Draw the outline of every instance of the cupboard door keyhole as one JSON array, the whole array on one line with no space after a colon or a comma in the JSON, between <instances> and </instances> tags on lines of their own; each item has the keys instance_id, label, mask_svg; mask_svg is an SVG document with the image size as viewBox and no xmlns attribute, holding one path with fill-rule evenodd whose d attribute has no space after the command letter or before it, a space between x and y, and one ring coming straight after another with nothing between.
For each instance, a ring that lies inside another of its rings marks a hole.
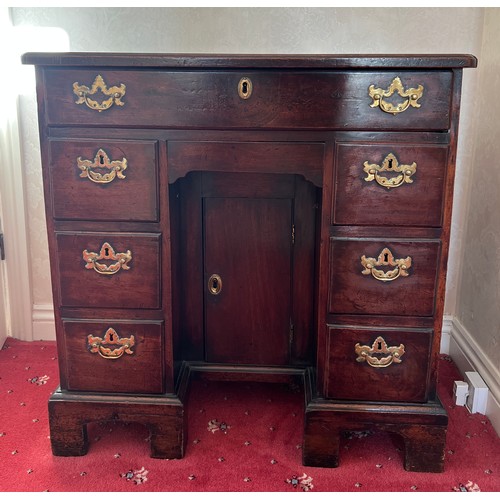
<instances>
[{"instance_id":1,"label":"cupboard door keyhole","mask_svg":"<svg viewBox=\"0 0 500 500\"><path fill-rule=\"evenodd\" d=\"M222 287L222 282L221 277L217 274L212 274L209 279L208 282L208 288L209 292L213 295L217 295L221 293Z\"/></svg>"}]
</instances>

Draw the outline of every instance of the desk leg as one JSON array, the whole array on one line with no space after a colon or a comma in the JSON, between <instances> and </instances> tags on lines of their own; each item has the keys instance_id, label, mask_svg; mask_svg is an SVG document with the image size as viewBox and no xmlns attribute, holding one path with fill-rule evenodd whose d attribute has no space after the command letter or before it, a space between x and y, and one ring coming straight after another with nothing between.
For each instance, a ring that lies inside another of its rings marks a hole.
<instances>
[{"instance_id":1,"label":"desk leg","mask_svg":"<svg viewBox=\"0 0 500 500\"><path fill-rule=\"evenodd\" d=\"M315 467L339 467L340 438L343 431L357 431L372 429L399 434L403 438L405 446L404 468L408 471L417 472L444 472L445 442L448 418L445 411L439 402L417 405L366 404L337 402L325 400L312 400L306 408L303 450L303 465Z\"/></svg>"},{"instance_id":2,"label":"desk leg","mask_svg":"<svg viewBox=\"0 0 500 500\"><path fill-rule=\"evenodd\" d=\"M151 431L151 457L167 459L182 458L184 454L186 430L184 404L175 396L151 396L135 397L132 403L129 398L118 395L105 396L80 393L65 393L57 389L49 400L49 421L51 442L53 454L57 456L81 456L86 454L88 449L87 426L88 422L109 421L133 422L143 424Z\"/></svg>"}]
</instances>

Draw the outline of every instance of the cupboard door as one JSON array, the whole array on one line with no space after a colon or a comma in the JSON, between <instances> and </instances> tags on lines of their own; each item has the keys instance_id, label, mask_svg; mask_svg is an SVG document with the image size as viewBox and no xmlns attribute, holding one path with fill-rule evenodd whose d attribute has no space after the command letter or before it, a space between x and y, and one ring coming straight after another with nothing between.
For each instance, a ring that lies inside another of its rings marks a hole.
<instances>
[{"instance_id":1,"label":"cupboard door","mask_svg":"<svg viewBox=\"0 0 500 500\"><path fill-rule=\"evenodd\" d=\"M205 198L204 203L204 225L205 333L206 361L211 362L268 365L282 365L287 363L289 358L289 340L291 309L291 251L292 199Z\"/></svg>"}]
</instances>

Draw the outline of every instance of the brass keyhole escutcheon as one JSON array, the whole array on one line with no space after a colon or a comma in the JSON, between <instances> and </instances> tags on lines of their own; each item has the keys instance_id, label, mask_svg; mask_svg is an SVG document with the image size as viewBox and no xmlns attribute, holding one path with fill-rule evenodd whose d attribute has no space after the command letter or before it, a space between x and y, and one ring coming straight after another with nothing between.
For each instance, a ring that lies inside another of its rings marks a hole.
<instances>
[{"instance_id":1,"label":"brass keyhole escutcheon","mask_svg":"<svg viewBox=\"0 0 500 500\"><path fill-rule=\"evenodd\" d=\"M241 99L245 99L243 100L249 99L252 93L253 87L252 81L248 77L245 77L241 78L238 84L238 93Z\"/></svg>"},{"instance_id":2,"label":"brass keyhole escutcheon","mask_svg":"<svg viewBox=\"0 0 500 500\"><path fill-rule=\"evenodd\" d=\"M209 292L213 295L217 295L221 293L222 287L222 282L221 277L217 274L212 274L209 279L208 282L208 288Z\"/></svg>"}]
</instances>

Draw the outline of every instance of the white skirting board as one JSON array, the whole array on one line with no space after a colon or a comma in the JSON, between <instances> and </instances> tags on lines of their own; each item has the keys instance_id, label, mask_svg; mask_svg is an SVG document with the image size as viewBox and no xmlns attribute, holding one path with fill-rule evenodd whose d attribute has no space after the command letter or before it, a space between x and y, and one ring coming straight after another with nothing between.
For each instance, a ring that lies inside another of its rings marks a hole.
<instances>
[{"instance_id":1,"label":"white skirting board","mask_svg":"<svg viewBox=\"0 0 500 500\"><path fill-rule=\"evenodd\" d=\"M467 330L455 316L445 316L443 322L441 345L441 353L449 355L455 363L463 376L466 371L474 371L478 373L484 381L488 387L488 400L486 409L486 413L498 435L500 435L500 372L492 363Z\"/></svg>"},{"instance_id":2,"label":"white skirting board","mask_svg":"<svg viewBox=\"0 0 500 500\"><path fill-rule=\"evenodd\" d=\"M49 340L53 341L56 340L55 328L54 311L52 304L34 304L32 312L33 336L33 340Z\"/></svg>"}]
</instances>

